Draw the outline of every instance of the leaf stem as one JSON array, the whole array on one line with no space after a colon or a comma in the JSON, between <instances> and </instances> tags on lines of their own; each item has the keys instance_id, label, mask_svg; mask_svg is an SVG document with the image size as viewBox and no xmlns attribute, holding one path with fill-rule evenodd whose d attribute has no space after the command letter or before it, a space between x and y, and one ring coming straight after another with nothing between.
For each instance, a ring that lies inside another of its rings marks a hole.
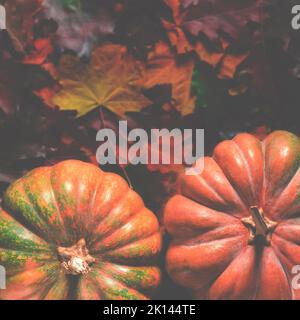
<instances>
[{"instance_id":1,"label":"leaf stem","mask_svg":"<svg viewBox=\"0 0 300 320\"><path fill-rule=\"evenodd\" d=\"M121 165L120 165L119 161L117 161L118 165L122 172L131 190L132 188L133 190L133 186L130 178L125 168ZM101 128L104 129L105 127L105 119L103 110L103 106L100 105L99 107L100 123L100 130Z\"/></svg>"}]
</instances>

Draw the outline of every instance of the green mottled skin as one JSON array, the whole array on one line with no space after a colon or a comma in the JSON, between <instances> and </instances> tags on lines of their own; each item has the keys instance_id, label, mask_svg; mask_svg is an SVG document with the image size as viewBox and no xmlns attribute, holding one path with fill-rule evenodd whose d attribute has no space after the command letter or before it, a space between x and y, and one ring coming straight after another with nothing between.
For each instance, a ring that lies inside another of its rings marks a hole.
<instances>
[{"instance_id":1,"label":"green mottled skin","mask_svg":"<svg viewBox=\"0 0 300 320\"><path fill-rule=\"evenodd\" d=\"M117 299L121 297L122 299L127 300L137 300L140 298L137 296L129 293L128 289L122 289L120 290L112 288L109 288L109 290L107 292L109 298L117 298Z\"/></svg>"},{"instance_id":2,"label":"green mottled skin","mask_svg":"<svg viewBox=\"0 0 300 320\"><path fill-rule=\"evenodd\" d=\"M161 237L158 223L153 213L145 209L142 199L130 189L124 180L115 174L105 173L93 165L73 160L68 160L54 166L35 169L11 185L5 194L3 208L0 212L0 264L6 268L8 276L7 290L0 291L0 299L65 299L75 296L79 299L147 299L145 292L158 287L160 280L160 270L153 265L161 247ZM76 293L70 291L70 281L62 266L57 251L57 247L71 247L81 239L85 239L89 251L96 259L89 274L80 276ZM136 268L136 261L142 264Z\"/></svg>"}]
</instances>

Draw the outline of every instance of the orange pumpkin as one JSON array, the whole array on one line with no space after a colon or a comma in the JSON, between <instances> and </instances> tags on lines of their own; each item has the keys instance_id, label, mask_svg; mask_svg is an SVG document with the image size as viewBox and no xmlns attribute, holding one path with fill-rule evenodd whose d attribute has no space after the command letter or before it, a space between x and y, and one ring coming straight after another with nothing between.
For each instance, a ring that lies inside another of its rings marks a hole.
<instances>
[{"instance_id":1,"label":"orange pumpkin","mask_svg":"<svg viewBox=\"0 0 300 320\"><path fill-rule=\"evenodd\" d=\"M300 144L298 137L288 132L278 131L269 135L261 142L251 134L239 134L233 140L221 142L215 149L212 157L204 157L204 171L198 175L182 177L181 189L180 193L171 198L165 207L164 221L167 231L173 236L173 242L168 250L166 259L168 272L176 282L192 290L197 299L300 299L300 292L296 280L295 267L300 264Z\"/></svg>"},{"instance_id":2,"label":"orange pumpkin","mask_svg":"<svg viewBox=\"0 0 300 320\"><path fill-rule=\"evenodd\" d=\"M5 209L0 211L0 264L6 268L7 276L7 290L0 290L0 299L147 299L148 295L160 283L160 270L155 265L155 258L161 249L161 236L158 222L154 214L146 208L140 196L128 187L124 179L115 174L103 172L96 166L78 161L68 160L51 167L43 167L34 170L11 185L6 192L3 205Z\"/></svg>"}]
</instances>

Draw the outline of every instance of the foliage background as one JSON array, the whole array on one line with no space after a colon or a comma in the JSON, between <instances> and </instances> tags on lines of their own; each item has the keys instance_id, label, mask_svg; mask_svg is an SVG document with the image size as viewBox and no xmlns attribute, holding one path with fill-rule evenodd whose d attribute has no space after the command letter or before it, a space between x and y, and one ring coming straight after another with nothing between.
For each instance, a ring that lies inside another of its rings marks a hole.
<instances>
[{"instance_id":1,"label":"foliage background","mask_svg":"<svg viewBox=\"0 0 300 320\"><path fill-rule=\"evenodd\" d=\"M291 8L298 2L290 0L49 0L0 0L7 10L8 29L0 32L0 190L2 195L9 184L33 168L43 165L50 165L65 159L79 159L97 164L95 157L97 148L96 133L101 127L117 130L119 119L127 120L131 128L205 128L205 151L208 155L219 141L233 137L238 132L251 132L261 139L270 131L278 129L289 130L299 135L300 33L291 29ZM142 195L147 205L160 217L164 202L176 189L177 176L184 167L172 165L166 166L107 166L102 169L116 172L126 177L131 183L134 189ZM189 294L173 284L165 274L163 285L155 298L189 298ZM126 156L118 150L118 157Z\"/></svg>"}]
</instances>

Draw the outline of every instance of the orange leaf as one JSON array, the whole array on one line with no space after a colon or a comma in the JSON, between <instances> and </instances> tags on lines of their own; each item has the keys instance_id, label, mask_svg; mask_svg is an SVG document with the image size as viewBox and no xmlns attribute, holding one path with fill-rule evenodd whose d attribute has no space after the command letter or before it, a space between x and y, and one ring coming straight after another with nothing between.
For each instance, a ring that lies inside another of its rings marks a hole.
<instances>
[{"instance_id":1,"label":"orange leaf","mask_svg":"<svg viewBox=\"0 0 300 320\"><path fill-rule=\"evenodd\" d=\"M29 55L24 58L23 62L26 64L33 64L40 65L44 63L49 55L53 52L53 48L52 41L48 38L39 38L34 41L34 49Z\"/></svg>"},{"instance_id":2,"label":"orange leaf","mask_svg":"<svg viewBox=\"0 0 300 320\"><path fill-rule=\"evenodd\" d=\"M207 49L204 44L198 41L195 46L195 51L201 60L209 64L214 68L218 67L219 69L218 78L222 79L227 78L233 78L235 74L237 67L248 57L248 52L242 54L234 55L228 52L229 44L222 40L222 47L221 51L217 52L212 52Z\"/></svg>"},{"instance_id":3,"label":"orange leaf","mask_svg":"<svg viewBox=\"0 0 300 320\"><path fill-rule=\"evenodd\" d=\"M195 101L191 94L191 87L192 75L194 68L194 62L191 58L185 62L178 62L175 56L171 51L168 45L164 42L158 42L153 51L149 53L145 77L143 82L144 88L148 89L158 85L172 85L172 96L174 100L174 107L184 115L194 112Z\"/></svg>"},{"instance_id":4,"label":"orange leaf","mask_svg":"<svg viewBox=\"0 0 300 320\"><path fill-rule=\"evenodd\" d=\"M249 53L245 54L235 55L226 54L223 60L222 59L222 63L220 71L218 77L222 79L225 78L232 78L235 74L237 67L247 58L248 54Z\"/></svg>"},{"instance_id":5,"label":"orange leaf","mask_svg":"<svg viewBox=\"0 0 300 320\"><path fill-rule=\"evenodd\" d=\"M208 50L204 44L198 40L194 46L189 41L183 29L185 16L181 0L164 0L165 3L171 8L173 17L173 22L162 20L164 26L167 31L170 42L176 49L178 54L182 54L188 52L195 51L199 58L203 61L209 64L214 68L219 67L219 72L218 77L221 79L234 77L235 72L240 63L246 59L247 54L234 55L228 54L229 43L220 38L221 49L217 50Z\"/></svg>"},{"instance_id":6,"label":"orange leaf","mask_svg":"<svg viewBox=\"0 0 300 320\"><path fill-rule=\"evenodd\" d=\"M201 60L205 62L214 67L216 67L220 62L225 53L221 52L211 52L207 50L205 46L201 42L197 42L195 46L195 51Z\"/></svg>"}]
</instances>

